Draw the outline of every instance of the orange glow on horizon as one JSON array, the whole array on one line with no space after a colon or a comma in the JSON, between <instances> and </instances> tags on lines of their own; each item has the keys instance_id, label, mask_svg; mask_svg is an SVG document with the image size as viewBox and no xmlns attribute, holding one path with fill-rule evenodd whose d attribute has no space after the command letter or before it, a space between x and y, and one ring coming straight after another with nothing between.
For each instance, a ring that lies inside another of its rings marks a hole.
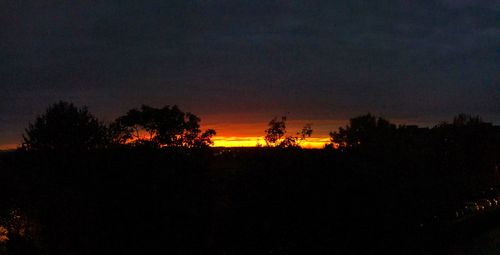
<instances>
[{"instance_id":1,"label":"orange glow on horizon","mask_svg":"<svg viewBox=\"0 0 500 255\"><path fill-rule=\"evenodd\" d=\"M16 149L22 145L19 144L0 144L0 151L5 150L12 150Z\"/></svg>"},{"instance_id":2,"label":"orange glow on horizon","mask_svg":"<svg viewBox=\"0 0 500 255\"><path fill-rule=\"evenodd\" d=\"M265 146L266 144L263 137L233 137L215 136L213 139L214 143L214 147L248 147ZM301 143L301 147L306 148L323 148L326 144L330 142L329 138L316 138L308 138L303 142Z\"/></svg>"},{"instance_id":3,"label":"orange glow on horizon","mask_svg":"<svg viewBox=\"0 0 500 255\"><path fill-rule=\"evenodd\" d=\"M254 147L259 145L266 146L264 139L265 130L268 126L268 121L255 121L249 120L231 121L227 121L227 119L234 119L237 117L217 118L212 119L211 116L206 116L207 121L202 123L202 130L211 128L216 130L217 135L213 137L214 147ZM324 148L325 144L330 143L329 132L335 129L343 124L343 121L333 120L293 120L287 121L287 135L293 135L298 131L307 123L311 123L313 131L312 137L308 138L300 144L302 148ZM243 116L241 119L245 119Z\"/></svg>"},{"instance_id":4,"label":"orange glow on horizon","mask_svg":"<svg viewBox=\"0 0 500 255\"><path fill-rule=\"evenodd\" d=\"M266 144L263 136L259 137L258 136L250 137L228 136L230 137L222 136L215 136L211 139L214 143L213 147L249 147L266 146ZM330 142L329 138L317 138L311 137L313 138L308 138L299 145L304 148L323 148L326 144ZM135 137L127 141L126 143L130 143L135 141L139 139L150 140L151 136L140 133L140 138Z\"/></svg>"},{"instance_id":5,"label":"orange glow on horizon","mask_svg":"<svg viewBox=\"0 0 500 255\"><path fill-rule=\"evenodd\" d=\"M215 118L208 115L201 124L201 128L202 132L207 129L215 129L217 134L212 139L215 147L255 147L259 145L266 146L264 139L264 131L267 127L268 121L249 119L242 116ZM323 148L326 144L330 142L328 133L344 123L343 121L335 120L291 120L287 122L287 135L293 135L298 131L307 123L312 123L313 132L312 136L300 144L304 148ZM12 143L0 144L0 150L8 150L15 149L21 145L16 143ZM139 130L139 137L146 140L151 138L149 133L143 130ZM236 119L236 121L229 121L229 119ZM138 139L134 138L127 142Z\"/></svg>"}]
</instances>

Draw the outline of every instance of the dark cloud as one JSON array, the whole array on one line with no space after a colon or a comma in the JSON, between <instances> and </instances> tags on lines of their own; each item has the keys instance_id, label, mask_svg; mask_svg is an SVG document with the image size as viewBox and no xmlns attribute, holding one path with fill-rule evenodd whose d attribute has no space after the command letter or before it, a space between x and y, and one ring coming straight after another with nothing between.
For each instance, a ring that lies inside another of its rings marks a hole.
<instances>
[{"instance_id":1,"label":"dark cloud","mask_svg":"<svg viewBox=\"0 0 500 255\"><path fill-rule=\"evenodd\" d=\"M30 120L50 103L60 99L88 105L93 112L108 121L139 103L156 104L177 104L200 115L250 113L278 114L291 111L299 116L317 118L346 118L354 114L369 111L396 118L450 117L459 112L469 112L482 115L496 121L500 121L500 97L498 71L500 29L497 25L499 1L391 1L246 1L242 0L144 1L53 1L3 1L0 5L0 58L0 144L19 140L12 134L20 133Z\"/></svg>"}]
</instances>

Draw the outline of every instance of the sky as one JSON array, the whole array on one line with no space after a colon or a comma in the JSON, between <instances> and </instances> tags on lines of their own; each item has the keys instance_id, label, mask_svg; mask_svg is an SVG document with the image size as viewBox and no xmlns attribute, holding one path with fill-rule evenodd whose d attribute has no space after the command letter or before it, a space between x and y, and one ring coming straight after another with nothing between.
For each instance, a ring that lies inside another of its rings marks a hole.
<instances>
[{"instance_id":1,"label":"sky","mask_svg":"<svg viewBox=\"0 0 500 255\"><path fill-rule=\"evenodd\" d=\"M349 118L369 112L397 122L427 125L450 119L461 112L482 116L485 121L500 123L500 1L446 0L427 1L391 0L372 1L298 0L145 0L141 1L61 0L0 0L0 148L20 144L24 128L51 103L62 100L85 106L101 120L109 122L132 108L145 104L157 107L174 104L201 117L203 126L218 129L219 138L252 139L262 135L268 121L275 116L287 115L293 122L290 128L293 132L305 123L312 123L316 140L326 138L329 131L346 124Z\"/></svg>"}]
</instances>

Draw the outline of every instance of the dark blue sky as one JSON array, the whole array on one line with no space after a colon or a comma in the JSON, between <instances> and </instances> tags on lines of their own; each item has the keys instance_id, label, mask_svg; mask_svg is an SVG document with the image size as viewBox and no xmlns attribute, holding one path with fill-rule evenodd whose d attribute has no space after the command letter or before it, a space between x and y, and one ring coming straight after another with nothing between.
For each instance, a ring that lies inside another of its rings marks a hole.
<instances>
[{"instance_id":1,"label":"dark blue sky","mask_svg":"<svg viewBox=\"0 0 500 255\"><path fill-rule=\"evenodd\" d=\"M0 2L0 144L18 143L24 127L49 104L61 99L88 106L93 113L107 121L142 103L158 106L177 104L183 109L191 111L206 119L217 121L256 121L289 112L299 119L345 119L368 111L394 119L428 121L445 120L460 112L478 114L488 121L500 122L500 86L499 82L500 36L500 1L447 0L435 1L358 1L306 0L283 1L259 0L105 1L7 0Z\"/></svg>"}]
</instances>

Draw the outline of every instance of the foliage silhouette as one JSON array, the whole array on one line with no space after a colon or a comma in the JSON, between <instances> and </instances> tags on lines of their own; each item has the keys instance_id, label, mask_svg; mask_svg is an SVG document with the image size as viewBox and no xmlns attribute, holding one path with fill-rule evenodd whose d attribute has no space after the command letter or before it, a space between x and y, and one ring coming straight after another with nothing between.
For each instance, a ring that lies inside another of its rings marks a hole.
<instances>
[{"instance_id":1,"label":"foliage silhouette","mask_svg":"<svg viewBox=\"0 0 500 255\"><path fill-rule=\"evenodd\" d=\"M153 147L186 147L190 148L197 147L205 147L213 145L212 137L216 134L215 130L209 129L202 133L199 126L200 118L190 112L184 113L175 105L171 107L168 105L162 108L156 108L145 105L142 105L140 110L136 109L129 110L126 115L117 118L115 122L110 125L110 131L113 141L117 144L149 145ZM141 135L141 131L145 131L148 135Z\"/></svg>"},{"instance_id":2,"label":"foliage silhouette","mask_svg":"<svg viewBox=\"0 0 500 255\"><path fill-rule=\"evenodd\" d=\"M264 140L265 140L267 146L272 147L279 147L279 145L282 141L282 139L286 132L286 116L282 116L280 121L276 118L278 117L273 118L268 124L269 128L265 130L266 135L265 136Z\"/></svg>"},{"instance_id":3,"label":"foliage silhouette","mask_svg":"<svg viewBox=\"0 0 500 255\"><path fill-rule=\"evenodd\" d=\"M484 124L480 116L473 116L468 114L462 113L460 113L453 117L453 119L451 123L443 122L436 126L439 128L440 127L456 127L454 128L461 127L476 127Z\"/></svg>"},{"instance_id":4,"label":"foliage silhouette","mask_svg":"<svg viewBox=\"0 0 500 255\"><path fill-rule=\"evenodd\" d=\"M78 108L71 103L61 101L48 107L45 113L37 117L33 124L30 123L23 136L23 148L27 150L86 150L106 147L109 143L106 126L90 113L86 107Z\"/></svg>"},{"instance_id":5,"label":"foliage silhouette","mask_svg":"<svg viewBox=\"0 0 500 255\"><path fill-rule=\"evenodd\" d=\"M345 127L341 127L335 132L330 132L330 138L331 142L340 148L350 148L363 147L377 145L382 145L388 142L396 132L396 126L385 119L381 117L377 118L369 113L368 114L350 119L350 124Z\"/></svg>"},{"instance_id":6,"label":"foliage silhouette","mask_svg":"<svg viewBox=\"0 0 500 255\"><path fill-rule=\"evenodd\" d=\"M269 128L265 130L266 135L265 135L264 139L268 147L289 148L300 148L300 144L313 134L313 130L310 124L306 124L300 131L296 133L296 136L286 136L286 116L282 116L280 121L277 117L273 118L268 124Z\"/></svg>"}]
</instances>

